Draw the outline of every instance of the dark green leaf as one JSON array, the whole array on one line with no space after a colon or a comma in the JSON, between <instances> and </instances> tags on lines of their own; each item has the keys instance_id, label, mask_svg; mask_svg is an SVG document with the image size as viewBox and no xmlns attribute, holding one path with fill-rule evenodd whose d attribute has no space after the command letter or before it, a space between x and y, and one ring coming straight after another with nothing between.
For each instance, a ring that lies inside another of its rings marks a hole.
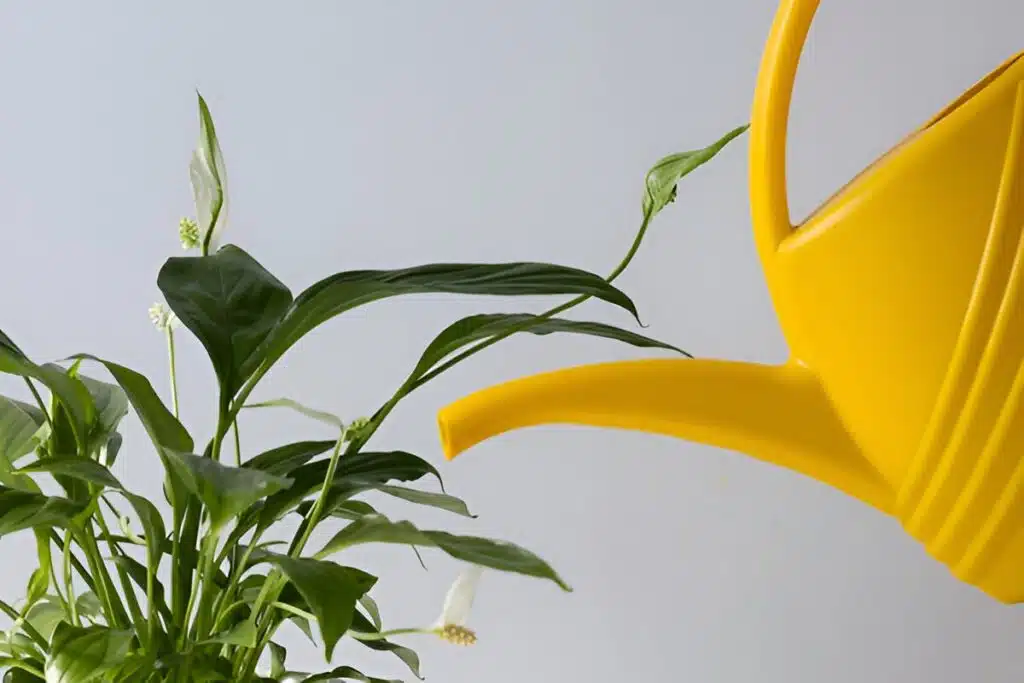
<instances>
[{"instance_id":1,"label":"dark green leaf","mask_svg":"<svg viewBox=\"0 0 1024 683\"><path fill-rule=\"evenodd\" d=\"M88 430L95 416L95 407L87 389L80 381L72 377L62 367L52 364L36 365L0 330L0 372L22 376L38 380L50 389L67 410L76 441L84 447L87 443Z\"/></svg>"},{"instance_id":2,"label":"dark green leaf","mask_svg":"<svg viewBox=\"0 0 1024 683\"><path fill-rule=\"evenodd\" d=\"M115 432L110 434L101 450L100 459L108 468L113 466L123 443L123 438L119 433Z\"/></svg>"},{"instance_id":3,"label":"dark green leaf","mask_svg":"<svg viewBox=\"0 0 1024 683\"><path fill-rule=\"evenodd\" d=\"M52 457L35 462L20 469L19 473L33 473L42 472L69 477L104 487L119 489L123 488L121 484L106 467L95 461L77 457Z\"/></svg>"},{"instance_id":4,"label":"dark green leaf","mask_svg":"<svg viewBox=\"0 0 1024 683\"><path fill-rule=\"evenodd\" d=\"M305 558L297 559L271 553L262 553L259 558L273 563L280 569L307 603L311 611L317 618L325 650L325 659L330 662L336 643L350 627L357 600L375 584L377 578L360 570L339 565L332 562Z\"/></svg>"},{"instance_id":5,"label":"dark green leaf","mask_svg":"<svg viewBox=\"0 0 1024 683\"><path fill-rule=\"evenodd\" d=\"M252 469L227 466L206 457L168 451L168 459L179 478L190 491L202 500L208 511L211 528L217 530L255 502L290 486L293 480Z\"/></svg>"},{"instance_id":6,"label":"dark green leaf","mask_svg":"<svg viewBox=\"0 0 1024 683\"><path fill-rule=\"evenodd\" d=\"M435 475L440 483L440 475L432 465L418 456L402 451L386 452L362 452L346 455L339 460L334 479L331 498L338 500L392 480L405 481L414 481L428 474ZM320 489L327 474L328 461L323 460L303 465L291 471L288 476L294 481L289 489L268 498L258 512L260 527L265 529L275 521L301 503L305 497Z\"/></svg>"},{"instance_id":7,"label":"dark green leaf","mask_svg":"<svg viewBox=\"0 0 1024 683\"><path fill-rule=\"evenodd\" d=\"M376 651L391 652L403 662L417 678L423 679L420 673L420 661L416 652L409 648L383 639L357 641L365 646ZM353 614L352 628L357 631L365 633L379 633L379 629L374 627L373 623L357 610Z\"/></svg>"},{"instance_id":8,"label":"dark green leaf","mask_svg":"<svg viewBox=\"0 0 1024 683\"><path fill-rule=\"evenodd\" d=\"M341 666L330 671L322 673L303 679L302 683L318 683L342 680L350 680L359 681L363 683L403 683L399 680L395 679L385 679L366 676L354 668L347 666Z\"/></svg>"},{"instance_id":9,"label":"dark green leaf","mask_svg":"<svg viewBox=\"0 0 1024 683\"><path fill-rule=\"evenodd\" d=\"M158 509L147 499L137 495L122 491L122 495L127 499L134 509L145 532L145 538L147 549L147 562L153 572L157 571L165 542L166 535L166 528Z\"/></svg>"},{"instance_id":10,"label":"dark green leaf","mask_svg":"<svg viewBox=\"0 0 1024 683\"><path fill-rule=\"evenodd\" d=\"M442 493L424 491L393 485L376 485L374 489L391 496L413 503L441 509L473 519L477 516L471 514L466 503L457 497Z\"/></svg>"},{"instance_id":11,"label":"dark green leaf","mask_svg":"<svg viewBox=\"0 0 1024 683\"><path fill-rule=\"evenodd\" d=\"M470 316L454 322L435 337L425 350L409 378L410 382L416 380L449 355L471 343L514 330L540 335L556 333L572 333L611 339L639 347L665 349L688 355L677 347L640 334L602 323L570 320L558 318L547 318L532 314L519 313L515 314L483 314Z\"/></svg>"},{"instance_id":12,"label":"dark green leaf","mask_svg":"<svg viewBox=\"0 0 1024 683\"><path fill-rule=\"evenodd\" d=\"M130 650L132 637L131 632L115 630L99 626L81 628L65 623L60 623L54 633L49 654L45 665L46 683L88 683L99 680L109 671L117 667Z\"/></svg>"},{"instance_id":13,"label":"dark green leaf","mask_svg":"<svg viewBox=\"0 0 1024 683\"><path fill-rule=\"evenodd\" d=\"M377 514L377 510L369 504L362 501L354 500L334 500L329 496L324 505L323 510L324 514L333 516L342 519L353 520L369 514ZM296 511L300 516L305 517L313 505L313 501L305 501L297 507Z\"/></svg>"},{"instance_id":14,"label":"dark green leaf","mask_svg":"<svg viewBox=\"0 0 1024 683\"><path fill-rule=\"evenodd\" d=\"M85 506L63 498L51 497L38 493L13 489L0 485L0 536L28 528L56 526L60 527L67 526L75 516L83 512Z\"/></svg>"},{"instance_id":15,"label":"dark green leaf","mask_svg":"<svg viewBox=\"0 0 1024 683\"><path fill-rule=\"evenodd\" d=\"M4 676L4 683L43 683L43 679L25 670L17 668L10 668ZM12 660L9 664L2 664L1 666L16 666Z\"/></svg>"},{"instance_id":16,"label":"dark green leaf","mask_svg":"<svg viewBox=\"0 0 1024 683\"><path fill-rule=\"evenodd\" d=\"M253 354L270 331L284 315L292 301L291 293L285 286L244 251L232 245L227 245L213 255L202 257L171 257L160 270L158 284L168 304L184 325L192 331L207 350L225 396L233 396L259 362Z\"/></svg>"},{"instance_id":17,"label":"dark green leaf","mask_svg":"<svg viewBox=\"0 0 1024 683\"><path fill-rule=\"evenodd\" d=\"M667 205L675 200L678 182L686 175L712 159L732 140L747 130L748 126L744 125L730 131L717 141L702 149L669 155L658 161L646 175L642 207L645 216L654 217Z\"/></svg>"},{"instance_id":18,"label":"dark green leaf","mask_svg":"<svg viewBox=\"0 0 1024 683\"><path fill-rule=\"evenodd\" d=\"M528 295L589 295L621 307L636 316L638 312L629 297L599 276L579 269L551 264L525 262L497 264L434 264L396 270L377 271L373 270L342 272L319 281L298 296L281 322L268 337L260 359L267 368L308 332L341 313L377 300L400 295L441 293L475 295L513 296Z\"/></svg>"},{"instance_id":19,"label":"dark green leaf","mask_svg":"<svg viewBox=\"0 0 1024 683\"><path fill-rule=\"evenodd\" d=\"M470 536L459 536L440 531L421 531L408 521L393 522L380 514L366 516L351 523L336 534L316 556L321 558L357 544L372 542L437 547L456 559L493 569L552 580L565 590L571 589L547 563L533 553L511 543Z\"/></svg>"},{"instance_id":20,"label":"dark green leaf","mask_svg":"<svg viewBox=\"0 0 1024 683\"><path fill-rule=\"evenodd\" d=\"M227 187L226 169L211 113L204 99L198 94L200 122L199 142L193 153L189 168L190 177L204 251L210 247L226 225L227 219Z\"/></svg>"},{"instance_id":21,"label":"dark green leaf","mask_svg":"<svg viewBox=\"0 0 1024 683\"><path fill-rule=\"evenodd\" d=\"M336 440L325 440L323 441L306 441L289 444L270 450L258 455L243 463L242 467L260 470L272 474L282 476L288 475L294 469L308 462L313 458L330 450L336 445Z\"/></svg>"}]
</instances>

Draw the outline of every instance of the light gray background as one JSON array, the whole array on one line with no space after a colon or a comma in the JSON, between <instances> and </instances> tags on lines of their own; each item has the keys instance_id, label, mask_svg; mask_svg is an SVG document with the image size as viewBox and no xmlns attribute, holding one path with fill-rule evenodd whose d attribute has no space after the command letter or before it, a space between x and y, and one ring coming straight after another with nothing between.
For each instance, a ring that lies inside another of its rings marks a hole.
<instances>
[{"instance_id":1,"label":"light gray background","mask_svg":"<svg viewBox=\"0 0 1024 683\"><path fill-rule=\"evenodd\" d=\"M336 270L439 261L551 260L606 272L620 259L638 222L642 174L663 154L704 145L747 118L761 49L775 8L770 0L571 2L178 2L5 2L0 8L1 327L40 360L89 350L150 373L164 391L164 347L146 318L160 262L178 252L175 221L192 210L185 165L196 138L195 87L208 97L221 133L233 197L231 239L252 253L296 290ZM1024 674L1024 615L958 583L888 519L809 480L733 454L649 435L548 427L516 433L481 446L443 469L450 490L467 498L480 520L452 519L393 504L385 509L420 521L517 540L552 560L577 590L566 595L547 583L487 574L472 618L481 642L467 651L430 640L418 643L429 681L470 682L669 680L708 681L1011 681ZM790 176L795 216L803 215L858 169L1024 44L1024 6L1016 0L825 0L809 43L795 95ZM786 354L753 248L748 220L745 138L681 186L680 201L661 216L622 285L637 300L651 333L702 355L775 362ZM260 390L263 398L288 395L348 417L369 413L387 397L431 335L455 317L482 310L538 310L541 304L423 298L374 304L329 325L300 344ZM467 391L515 376L574 363L649 355L598 340L517 339L448 374L404 403L378 439L381 446L411 449L440 464L434 411ZM456 565L430 554L426 573L404 548L362 551L355 559L383 576L376 593L391 627L433 620ZM212 378L200 346L187 339L180 353L185 422L203 441L211 426ZM327 435L297 418L263 415L243 421L246 450ZM160 469L133 421L117 474L159 499ZM2 596L19 596L35 555L29 536L3 539ZM403 675L398 661L349 643L340 654L369 672ZM322 665L314 647L289 632L293 663L308 670ZM584 312L622 325L630 320L595 305Z\"/></svg>"}]
</instances>

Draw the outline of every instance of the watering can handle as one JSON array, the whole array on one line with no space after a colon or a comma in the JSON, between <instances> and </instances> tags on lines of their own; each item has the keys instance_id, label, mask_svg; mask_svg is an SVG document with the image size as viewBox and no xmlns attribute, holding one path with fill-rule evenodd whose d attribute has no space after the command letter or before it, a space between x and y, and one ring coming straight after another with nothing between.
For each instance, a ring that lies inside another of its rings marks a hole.
<instances>
[{"instance_id":1,"label":"watering can handle","mask_svg":"<svg viewBox=\"0 0 1024 683\"><path fill-rule=\"evenodd\" d=\"M788 116L800 55L820 0L781 0L762 57L751 116L749 174L751 202L758 249L764 259L775 253L781 243L793 230L789 214L786 178L786 148Z\"/></svg>"}]
</instances>

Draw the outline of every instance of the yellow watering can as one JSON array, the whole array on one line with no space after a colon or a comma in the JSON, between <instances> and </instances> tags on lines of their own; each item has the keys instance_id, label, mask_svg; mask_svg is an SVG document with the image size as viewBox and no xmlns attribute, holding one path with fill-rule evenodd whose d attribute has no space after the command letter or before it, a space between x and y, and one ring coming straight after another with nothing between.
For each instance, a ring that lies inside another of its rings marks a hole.
<instances>
[{"instance_id":1,"label":"yellow watering can","mask_svg":"<svg viewBox=\"0 0 1024 683\"><path fill-rule=\"evenodd\" d=\"M819 0L783 0L766 46L755 95L750 132L750 187L755 237L772 298L793 357L783 366L766 366L718 360L661 359L609 363L571 368L521 379L478 392L443 409L438 417L447 458L483 440L512 429L548 423L572 423L647 431L737 450L818 479L894 516L959 578L1004 602L1024 602L1024 124L1024 53L1007 61L851 181L798 227L790 224L785 176L786 124L798 60Z\"/></svg>"}]
</instances>

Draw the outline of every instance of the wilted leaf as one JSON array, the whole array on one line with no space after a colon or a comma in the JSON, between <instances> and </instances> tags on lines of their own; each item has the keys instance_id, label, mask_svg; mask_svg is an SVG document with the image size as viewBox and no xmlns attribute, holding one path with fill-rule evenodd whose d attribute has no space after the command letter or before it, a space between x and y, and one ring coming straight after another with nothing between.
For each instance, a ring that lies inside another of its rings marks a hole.
<instances>
[{"instance_id":1,"label":"wilted leaf","mask_svg":"<svg viewBox=\"0 0 1024 683\"><path fill-rule=\"evenodd\" d=\"M323 558L353 545L373 542L437 547L456 559L488 568L552 580L565 590L571 589L548 564L530 551L510 543L471 536L459 536L440 531L419 530L409 521L393 522L380 514L366 516L354 521L337 533L315 557Z\"/></svg>"}]
</instances>

